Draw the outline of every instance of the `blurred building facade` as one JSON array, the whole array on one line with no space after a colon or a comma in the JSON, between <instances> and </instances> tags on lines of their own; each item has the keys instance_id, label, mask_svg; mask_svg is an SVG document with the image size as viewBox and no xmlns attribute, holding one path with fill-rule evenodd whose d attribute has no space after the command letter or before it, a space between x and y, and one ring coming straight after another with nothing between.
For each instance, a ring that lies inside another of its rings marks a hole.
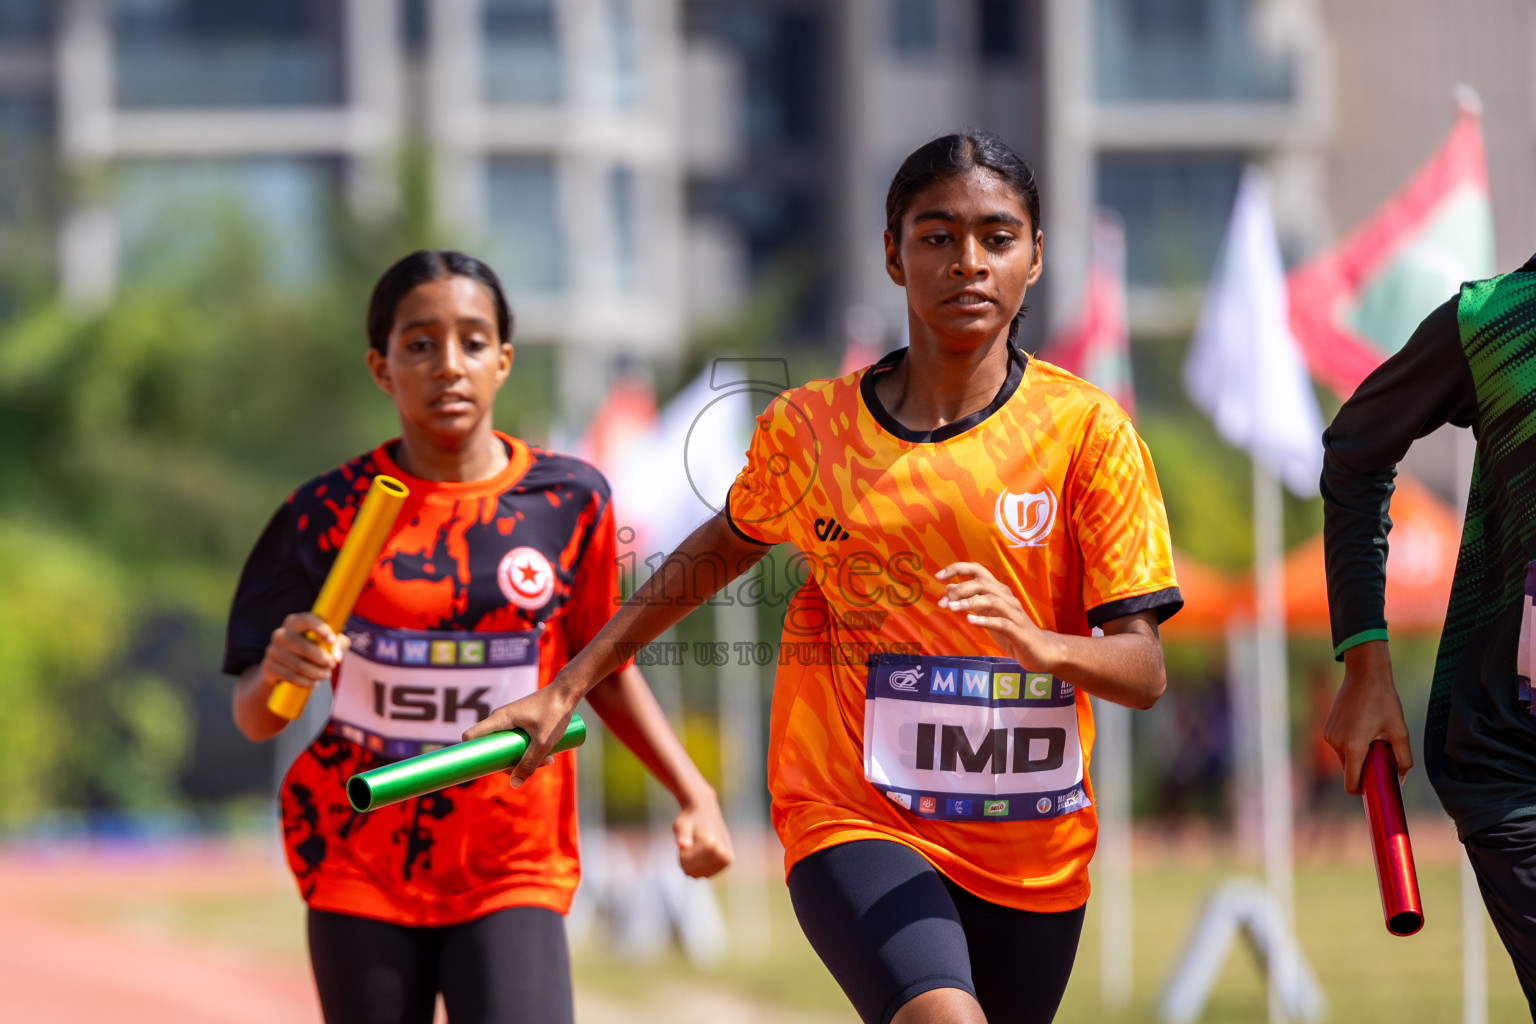
<instances>
[{"instance_id":1,"label":"blurred building facade","mask_svg":"<svg viewBox=\"0 0 1536 1024\"><path fill-rule=\"evenodd\" d=\"M115 289L183 230L202 194L232 195L265 230L287 274L311 270L325 245L326 204L341 196L359 213L387 216L399 204L400 154L414 147L427 154L435 216L496 265L518 298L521 328L538 338L580 344L595 338L641 351L670 351L681 334L678 259L681 201L675 5L667 0L197 0L6 0L0 7L29 32L19 42L51 107L52 131L66 176L58 222L58 281L64 294L87 302Z\"/></svg>"},{"instance_id":2,"label":"blurred building facade","mask_svg":"<svg viewBox=\"0 0 1536 1024\"><path fill-rule=\"evenodd\" d=\"M0 0L0 233L46 209L60 290L74 300L93 302L197 239L194 212L204 197L232 195L270 236L282 274L319 271L329 203L338 196L361 214L387 216L400 205L400 154L415 151L430 165L434 214L501 270L518 304L521 334L568 350L567 399L581 408L603 384L590 356L615 351L675 360L699 325L729 319L775 273L792 280L797 297L790 337L835 346L850 306L881 312L890 345L900 343L904 307L882 270L883 192L902 155L928 137L963 125L993 129L1033 160L1041 175L1048 268L1031 341L1075 303L1093 208L1109 207L1126 223L1133 332L1144 337L1180 337L1192 323L1244 162L1265 164L1275 179L1278 222L1293 259L1331 243L1401 182L1450 125L1453 84L1467 81L1484 96L1501 265L1523 259L1536 225L1536 14L1524 0L1360 0L1344 5L1312 0Z\"/></svg>"}]
</instances>

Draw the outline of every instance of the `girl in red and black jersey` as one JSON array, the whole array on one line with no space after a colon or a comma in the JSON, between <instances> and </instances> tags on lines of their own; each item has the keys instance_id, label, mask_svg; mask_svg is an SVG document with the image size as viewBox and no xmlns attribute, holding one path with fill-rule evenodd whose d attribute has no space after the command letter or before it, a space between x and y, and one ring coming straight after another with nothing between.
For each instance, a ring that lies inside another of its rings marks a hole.
<instances>
[{"instance_id":1,"label":"girl in red and black jersey","mask_svg":"<svg viewBox=\"0 0 1536 1024\"><path fill-rule=\"evenodd\" d=\"M396 406L402 436L301 486L274 515L246 563L233 604L223 668L237 677L233 714L244 735L259 742L288 724L266 708L267 696L280 679L307 686L334 678L336 697L328 726L291 767L281 787L282 820L288 859L307 905L311 960L327 1022L428 1022L440 991L453 1021L571 1021L571 991L563 922L578 880L574 754L556 755L552 768L515 792L501 774L366 814L353 812L344 791L352 774L451 741L500 705L543 686L607 622L618 597L613 519L606 480L586 462L535 448L492 428L492 404L512 365L511 317L498 280L486 264L460 253L417 251L382 275L368 307L369 372ZM636 668L626 663L590 693L591 707L680 802L674 826L682 869L694 876L712 875L730 862L730 845L716 797L682 748ZM409 497L341 636L308 612L374 475L393 475L409 487Z\"/></svg>"}]
</instances>

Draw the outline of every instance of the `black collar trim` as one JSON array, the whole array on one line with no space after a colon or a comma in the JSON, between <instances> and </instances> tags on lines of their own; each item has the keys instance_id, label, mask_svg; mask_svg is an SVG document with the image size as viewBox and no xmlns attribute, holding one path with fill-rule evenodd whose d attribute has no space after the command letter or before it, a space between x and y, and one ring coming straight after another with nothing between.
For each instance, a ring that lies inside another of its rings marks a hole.
<instances>
[{"instance_id":1,"label":"black collar trim","mask_svg":"<svg viewBox=\"0 0 1536 1024\"><path fill-rule=\"evenodd\" d=\"M1007 346L1010 364L1007 377L994 398L987 406L967 416L930 431L915 431L900 423L882 405L877 395L875 386L876 378L894 368L907 356L908 348L900 349L885 356L865 371L860 382L860 392L865 406L882 429L904 441L919 443L935 443L945 441L966 432L987 419L1012 398L1022 381L1028 357L1010 342Z\"/></svg>"}]
</instances>

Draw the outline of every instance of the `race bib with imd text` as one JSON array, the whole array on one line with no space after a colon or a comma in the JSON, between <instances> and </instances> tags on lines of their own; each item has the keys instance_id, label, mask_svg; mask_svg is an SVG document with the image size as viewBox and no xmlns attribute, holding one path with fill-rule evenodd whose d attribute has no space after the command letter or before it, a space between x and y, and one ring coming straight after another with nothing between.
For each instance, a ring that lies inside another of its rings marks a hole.
<instances>
[{"instance_id":1,"label":"race bib with imd text","mask_svg":"<svg viewBox=\"0 0 1536 1024\"><path fill-rule=\"evenodd\" d=\"M959 821L1005 821L1056 817L1089 807L1073 686L1047 673L1030 672L1007 658L893 655L872 657L866 684L864 764L867 781L904 809L924 818Z\"/></svg>"}]
</instances>

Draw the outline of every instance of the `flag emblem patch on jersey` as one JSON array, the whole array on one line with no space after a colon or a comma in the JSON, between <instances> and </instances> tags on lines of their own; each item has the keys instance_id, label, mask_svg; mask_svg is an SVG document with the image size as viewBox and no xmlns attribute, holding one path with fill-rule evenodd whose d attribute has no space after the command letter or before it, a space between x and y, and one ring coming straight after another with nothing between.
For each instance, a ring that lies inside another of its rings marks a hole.
<instances>
[{"instance_id":1,"label":"flag emblem patch on jersey","mask_svg":"<svg viewBox=\"0 0 1536 1024\"><path fill-rule=\"evenodd\" d=\"M542 608L554 593L555 579L551 565L543 553L534 548L525 546L511 549L503 557L498 565L497 579L502 592L509 602L522 609L531 610Z\"/></svg>"}]
</instances>

